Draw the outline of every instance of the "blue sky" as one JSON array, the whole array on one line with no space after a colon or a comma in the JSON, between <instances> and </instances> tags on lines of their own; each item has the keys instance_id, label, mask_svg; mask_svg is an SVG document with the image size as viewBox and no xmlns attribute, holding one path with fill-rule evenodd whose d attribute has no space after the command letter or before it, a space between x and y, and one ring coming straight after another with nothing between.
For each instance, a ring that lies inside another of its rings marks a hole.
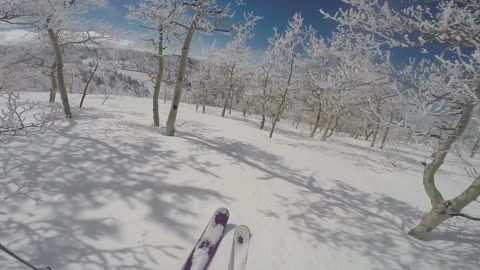
<instances>
[{"instance_id":1,"label":"blue sky","mask_svg":"<svg viewBox=\"0 0 480 270\"><path fill-rule=\"evenodd\" d=\"M247 4L238 8L235 19L242 19L244 11L253 11L255 15L264 17L258 24L255 30L255 38L248 44L255 50L259 51L267 48L267 38L273 34L273 27L285 28L289 19L293 16L295 12L300 12L305 19L305 24L314 26L322 35L327 36L335 29L335 22L323 18L319 11L320 8L328 11L335 12L339 7L346 6L339 0L330 0L326 1L316 0L246 0ZM96 19L101 19L107 21L119 30L136 32L140 31L134 24L126 19L127 11L125 7L126 4L134 2L134 0L109 0L109 5L107 8L98 10L90 14ZM202 45L210 44L215 39L217 46L222 46L227 42L229 37L224 34L216 34L208 36L196 33L197 40L201 41Z\"/></svg>"},{"instance_id":2,"label":"blue sky","mask_svg":"<svg viewBox=\"0 0 480 270\"><path fill-rule=\"evenodd\" d=\"M258 24L255 30L255 38L250 41L249 45L255 52L259 53L268 47L267 38L273 34L273 28L277 27L281 30L285 29L288 21L296 12L300 12L304 18L305 24L314 26L321 35L327 37L334 31L336 24L331 20L323 18L319 11L320 8L330 13L334 13L340 8L349 7L340 0L246 0L247 5L239 7L234 20L242 19L244 11L253 11L256 15L264 17ZM91 13L91 16L96 19L106 20L116 28L123 31L137 32L142 31L131 22L126 19L127 11L125 5L135 2L135 0L109 0L108 7ZM202 49L215 41L216 47L221 47L228 41L229 37L224 34L219 33L207 36L197 32L192 47L193 55L200 55ZM396 59L400 62L407 60L409 55L418 55L415 48L407 50L394 50L394 60ZM402 0L387 0L393 5L398 5L405 2Z\"/></svg>"}]
</instances>

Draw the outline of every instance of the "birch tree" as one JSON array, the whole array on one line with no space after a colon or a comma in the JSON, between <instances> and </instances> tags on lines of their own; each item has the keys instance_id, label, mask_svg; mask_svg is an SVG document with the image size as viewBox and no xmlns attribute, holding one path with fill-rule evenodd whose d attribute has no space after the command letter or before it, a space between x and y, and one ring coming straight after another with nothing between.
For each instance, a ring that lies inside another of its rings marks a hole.
<instances>
[{"instance_id":1,"label":"birch tree","mask_svg":"<svg viewBox=\"0 0 480 270\"><path fill-rule=\"evenodd\" d=\"M311 32L305 48L306 56L302 62L302 67L310 78L309 87L312 92L312 97L316 105L317 117L311 135L312 139L318 126L321 112L326 116L322 140L326 140L333 132L328 133L333 127L337 127L338 121L341 116L351 112L351 108L363 103L362 100L367 101L372 95L372 89L389 82L389 72L390 68L387 54L382 53L379 49L380 44L367 37L351 37L340 30L327 40L316 36L316 32Z\"/></svg>"},{"instance_id":2,"label":"birch tree","mask_svg":"<svg viewBox=\"0 0 480 270\"><path fill-rule=\"evenodd\" d=\"M328 84L327 80L332 73L331 69L335 66L328 62L334 59L327 56L328 47L324 39L317 37L315 33L310 33L307 45L305 47L306 56L303 63L304 68L311 79L307 84L316 105L317 112L310 137L314 138L320 124L323 109L322 106L322 97Z\"/></svg>"},{"instance_id":3,"label":"birch tree","mask_svg":"<svg viewBox=\"0 0 480 270\"><path fill-rule=\"evenodd\" d=\"M288 24L286 31L282 34L278 33L276 28L273 37L269 39L269 41L275 61L278 67L287 77L283 91L281 94L277 109L272 123L272 127L270 132L269 137L272 138L277 122L280 120L281 114L284 109L284 107L289 89L291 85L295 65L301 54L301 46L304 42L305 38L305 31L303 23L303 19L299 13L296 13Z\"/></svg>"},{"instance_id":4,"label":"birch tree","mask_svg":"<svg viewBox=\"0 0 480 270\"><path fill-rule=\"evenodd\" d=\"M183 1L183 5L188 8L187 12L193 13L189 24L185 25L180 22L174 22L174 24L181 26L187 31L183 44L174 90L172 102L166 125L166 136L174 136L175 130L175 124L183 89L185 77L185 73L191 44L194 35L196 31L213 32L217 31L222 32L230 32L230 28L222 28L222 24L225 24L225 19L233 16L230 2L229 4L223 5L217 0L191 0L187 1ZM243 4L243 1L237 0L236 4Z\"/></svg>"},{"instance_id":5,"label":"birch tree","mask_svg":"<svg viewBox=\"0 0 480 270\"><path fill-rule=\"evenodd\" d=\"M254 37L253 31L257 21L261 19L261 17L253 15L253 13L248 13L244 15L244 22L238 24L233 26L232 29L235 33L234 38L228 42L224 50L222 51L223 61L228 72L228 88L223 107L221 116L224 117L229 103L233 99L236 78L235 77L236 70L240 68L242 64L247 64L249 52L247 45L247 41Z\"/></svg>"},{"instance_id":6,"label":"birch tree","mask_svg":"<svg viewBox=\"0 0 480 270\"><path fill-rule=\"evenodd\" d=\"M242 84L241 102L243 114L244 117L249 113L251 108L254 103L254 100L256 92L256 86L254 70L255 72L255 66L253 65L248 65L242 72L240 82L241 86Z\"/></svg>"},{"instance_id":7,"label":"birch tree","mask_svg":"<svg viewBox=\"0 0 480 270\"><path fill-rule=\"evenodd\" d=\"M202 108L202 113L205 113L207 105L213 106L217 105L214 98L220 94L225 86L225 81L226 73L222 61L221 55L216 47L212 46L203 51L204 58L193 72L191 76L194 90L199 98Z\"/></svg>"},{"instance_id":8,"label":"birch tree","mask_svg":"<svg viewBox=\"0 0 480 270\"><path fill-rule=\"evenodd\" d=\"M159 127L160 123L159 116L159 106L158 101L160 93L161 84L163 79L164 69L164 51L166 48L166 41L168 41L175 36L179 35L177 23L184 23L186 16L185 12L186 10L185 6L178 0L147 0L127 6L129 12L128 17L131 20L138 21L141 27L149 30L156 38L150 39L156 48L156 56L158 60L158 66L156 74L153 95L153 118L154 126Z\"/></svg>"},{"instance_id":9,"label":"birch tree","mask_svg":"<svg viewBox=\"0 0 480 270\"><path fill-rule=\"evenodd\" d=\"M35 14L31 11L29 0L0 0L0 22L5 23L10 26L15 25L19 25L28 26L30 21L25 21L26 18L30 18Z\"/></svg>"},{"instance_id":10,"label":"birch tree","mask_svg":"<svg viewBox=\"0 0 480 270\"><path fill-rule=\"evenodd\" d=\"M65 114L68 119L72 117L64 76L64 62L63 57L64 46L78 44L83 44L94 43L102 37L98 32L93 32L87 28L79 15L87 11L92 7L101 7L105 5L106 0L86 0L82 1L74 0L67 1L63 0L42 0L34 1L12 0L3 5L0 5L0 14L1 20L10 24L37 29L40 39L45 35L49 41L55 54L55 60L56 78Z\"/></svg>"},{"instance_id":11,"label":"birch tree","mask_svg":"<svg viewBox=\"0 0 480 270\"><path fill-rule=\"evenodd\" d=\"M262 64L258 68L256 80L259 91L255 98L259 104L260 108L261 119L259 129L263 130L265 126L267 111L267 104L271 101L272 97L272 79L274 71L273 69L274 63L272 56L272 46L269 46L269 49L265 52Z\"/></svg>"},{"instance_id":12,"label":"birch tree","mask_svg":"<svg viewBox=\"0 0 480 270\"><path fill-rule=\"evenodd\" d=\"M424 74L421 80L413 80L420 84L416 92L424 93L430 103L426 108L438 120L443 116L453 123L449 126L442 125L438 128L442 131L434 135L438 140L430 161L424 164L423 181L424 189L430 200L432 209L416 227L409 231L409 234L418 239L425 239L428 233L436 228L447 219L454 216L470 217L460 211L480 195L480 174L464 192L451 199L445 199L435 182L435 175L444 162L446 157L456 140L461 137L472 117L472 113L480 98L480 27L480 15L480 6L476 0L458 0L421 2L398 11L391 8L385 1L382 5L378 0L346 0L352 7L346 10L341 10L333 16L321 11L327 17L337 21L348 30L359 30L374 35L377 39L392 47L415 47L424 52L435 46L444 48L442 52L436 55L436 60L441 64L427 65L423 68Z\"/></svg>"}]
</instances>

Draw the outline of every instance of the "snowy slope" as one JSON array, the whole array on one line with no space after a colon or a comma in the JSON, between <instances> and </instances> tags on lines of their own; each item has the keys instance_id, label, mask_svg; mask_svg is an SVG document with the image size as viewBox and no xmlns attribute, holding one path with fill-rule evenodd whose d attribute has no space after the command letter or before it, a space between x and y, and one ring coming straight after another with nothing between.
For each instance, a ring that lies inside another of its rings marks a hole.
<instances>
[{"instance_id":1,"label":"snowy slope","mask_svg":"<svg viewBox=\"0 0 480 270\"><path fill-rule=\"evenodd\" d=\"M324 143L307 138L307 133L290 128L288 123L282 121L279 131L269 140L267 131L259 131L256 117L244 118L237 114L222 119L216 109L209 107L209 114L196 113L192 105L182 104L179 113L176 137L165 137L162 130L151 127L151 99L117 97L102 106L103 96L87 96L84 109L75 112L75 119L62 122L55 129L43 133L17 137L9 144L0 146L0 159L2 166L0 177L0 242L35 264L64 270L83 269L134 269L138 270L180 269L215 209L226 206L230 211L230 225L210 269L225 270L229 264L234 225L247 224L252 232L247 269L277 270L290 269L478 269L480 240L478 223L457 219L451 220L439 228L428 242L415 241L406 234L430 208L421 183L422 161L428 153L406 148L398 169L390 166L382 151L369 149L367 142L338 137ZM451 160L437 178L440 188L448 196L456 195L471 183L456 160ZM0 253L0 269L23 269L23 265ZM32 100L46 100L48 93L23 94ZM480 204L475 204L465 210L474 215L480 215ZM165 120L170 104L161 104L161 119ZM72 104L78 104L79 96L72 95Z\"/></svg>"}]
</instances>

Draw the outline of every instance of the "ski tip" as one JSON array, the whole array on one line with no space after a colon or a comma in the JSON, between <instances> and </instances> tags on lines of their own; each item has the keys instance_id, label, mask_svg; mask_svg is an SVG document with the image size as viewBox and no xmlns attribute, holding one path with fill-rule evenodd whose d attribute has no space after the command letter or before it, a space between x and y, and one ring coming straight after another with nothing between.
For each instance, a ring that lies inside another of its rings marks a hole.
<instances>
[{"instance_id":1,"label":"ski tip","mask_svg":"<svg viewBox=\"0 0 480 270\"><path fill-rule=\"evenodd\" d=\"M248 236L249 240L252 236L252 235L248 226L244 225L238 225L236 229L234 234L237 236L241 236L242 238L242 239Z\"/></svg>"},{"instance_id":2,"label":"ski tip","mask_svg":"<svg viewBox=\"0 0 480 270\"><path fill-rule=\"evenodd\" d=\"M229 217L229 211L225 208L220 208L215 211L215 222L216 224L220 224L224 226L227 224Z\"/></svg>"},{"instance_id":3,"label":"ski tip","mask_svg":"<svg viewBox=\"0 0 480 270\"><path fill-rule=\"evenodd\" d=\"M228 216L229 216L229 212L227 208L225 208L221 207L223 208L219 208L214 212L217 214L224 214Z\"/></svg>"},{"instance_id":4,"label":"ski tip","mask_svg":"<svg viewBox=\"0 0 480 270\"><path fill-rule=\"evenodd\" d=\"M248 246L252 235L248 227L244 225L241 225L237 227L234 234L234 245L238 246L238 247L246 245L247 246Z\"/></svg>"}]
</instances>

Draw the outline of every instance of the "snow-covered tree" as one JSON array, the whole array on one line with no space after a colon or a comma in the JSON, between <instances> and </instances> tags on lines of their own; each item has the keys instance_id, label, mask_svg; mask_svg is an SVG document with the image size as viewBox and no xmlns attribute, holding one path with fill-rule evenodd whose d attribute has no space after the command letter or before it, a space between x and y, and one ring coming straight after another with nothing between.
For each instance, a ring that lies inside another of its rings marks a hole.
<instances>
[{"instance_id":1,"label":"snow-covered tree","mask_svg":"<svg viewBox=\"0 0 480 270\"><path fill-rule=\"evenodd\" d=\"M174 36L179 35L179 26L175 23L184 23L186 16L186 6L177 0L145 0L128 6L129 13L127 18L139 22L141 27L150 30L156 38L151 39L156 49L158 61L158 69L156 73L153 95L153 116L154 126L158 127L160 124L158 106L158 102L161 84L163 79L164 67L164 50L166 45L166 41L170 41Z\"/></svg>"},{"instance_id":2,"label":"snow-covered tree","mask_svg":"<svg viewBox=\"0 0 480 270\"><path fill-rule=\"evenodd\" d=\"M260 125L259 127L263 130L265 126L266 119L268 108L268 106L272 100L273 94L272 92L274 87L273 84L275 76L274 63L272 52L272 46L268 46L270 47L264 52L263 56L262 61L257 67L255 73L256 94L254 94L254 98L256 106L259 107L258 112L261 117Z\"/></svg>"},{"instance_id":3,"label":"snow-covered tree","mask_svg":"<svg viewBox=\"0 0 480 270\"><path fill-rule=\"evenodd\" d=\"M98 32L88 28L84 20L79 16L91 8L105 6L106 0L86 0L82 1L72 0L68 1L60 0L42 0L34 1L12 0L0 6L0 17L3 21L13 25L19 25L23 27L30 27L36 30L39 37L48 39L53 49L55 56L55 62L52 66L56 68L56 78L65 114L68 119L72 117L64 76L64 62L63 57L64 47L68 45L82 44L88 46L88 44L95 44L104 36Z\"/></svg>"},{"instance_id":4,"label":"snow-covered tree","mask_svg":"<svg viewBox=\"0 0 480 270\"><path fill-rule=\"evenodd\" d=\"M10 26L14 24L17 25L26 25L29 23L23 21L23 19L34 15L29 5L30 0L0 0L0 22L5 23Z\"/></svg>"},{"instance_id":5,"label":"snow-covered tree","mask_svg":"<svg viewBox=\"0 0 480 270\"><path fill-rule=\"evenodd\" d=\"M464 192L451 199L445 199L435 184L435 175L444 162L446 157L455 141L462 136L472 117L472 113L480 98L480 27L480 15L480 6L476 0L421 1L401 10L392 9L386 1L370 0L345 0L352 6L348 9L340 11L333 16L321 10L325 16L338 22L346 29L371 34L380 41L392 47L416 47L423 52L430 52L432 48L444 48L441 52L436 54L436 63L420 62L420 75L415 71L408 73L411 80L403 79L396 82L402 84L407 83L412 84L405 88L415 88L414 94L422 93L421 100L416 99L419 108L429 114L434 122L446 120L449 126L439 125L434 135L438 140L430 162L425 163L423 178L424 187L432 206L432 210L409 234L419 239L424 239L427 233L433 230L451 216L467 216L460 211L480 195L480 174Z\"/></svg>"},{"instance_id":6,"label":"snow-covered tree","mask_svg":"<svg viewBox=\"0 0 480 270\"><path fill-rule=\"evenodd\" d=\"M217 0L191 0L182 2L184 6L188 7L187 14L193 13L189 24L187 25L178 22L174 23L184 28L187 32L183 44L174 90L174 94L166 126L167 130L166 132L167 136L174 136L175 128L175 124L183 88L185 73L191 42L196 31L215 32L213 31L228 32L232 29L224 29L221 25L225 23L225 19L233 16L233 14L230 3L224 4ZM236 4L243 4L243 1L237 0Z\"/></svg>"},{"instance_id":7,"label":"snow-covered tree","mask_svg":"<svg viewBox=\"0 0 480 270\"><path fill-rule=\"evenodd\" d=\"M193 85L193 89L196 93L202 106L202 113L206 113L206 105L217 106L221 105L216 103L216 99L225 87L225 77L227 73L223 68L221 55L218 53L218 49L213 46L203 51L204 58L199 63L199 64L192 74L191 78Z\"/></svg>"},{"instance_id":8,"label":"snow-covered tree","mask_svg":"<svg viewBox=\"0 0 480 270\"><path fill-rule=\"evenodd\" d=\"M276 29L273 37L269 39L270 49L275 63L278 69L288 77L285 83L284 89L280 96L277 109L272 123L272 127L269 136L271 139L277 123L280 120L282 112L285 108L284 107L289 89L291 85L296 60L298 62L301 52L301 47L305 40L306 33L304 27L302 16L298 13L296 13L288 24L286 31L282 34L278 33Z\"/></svg>"},{"instance_id":9,"label":"snow-covered tree","mask_svg":"<svg viewBox=\"0 0 480 270\"><path fill-rule=\"evenodd\" d=\"M243 115L245 117L254 103L255 96L257 89L257 85L255 81L255 65L250 65L246 68L242 70L239 81L241 92L239 96L241 100L240 102L242 107Z\"/></svg>"},{"instance_id":10,"label":"snow-covered tree","mask_svg":"<svg viewBox=\"0 0 480 270\"><path fill-rule=\"evenodd\" d=\"M340 116L351 113L352 108L367 102L375 93L374 89L385 84L389 83L389 69L388 53L386 56L379 48L379 44L369 38L350 37L343 32L336 33L328 40L318 37L312 32L305 47L306 56L302 65L309 78L308 86L312 93L317 113L315 123L311 135L313 137L319 125L321 114L326 115L322 140L326 140L332 133L328 133L332 126L337 127ZM384 97L377 96L377 101Z\"/></svg>"},{"instance_id":11,"label":"snow-covered tree","mask_svg":"<svg viewBox=\"0 0 480 270\"><path fill-rule=\"evenodd\" d=\"M31 88L31 82L37 78L29 78L29 80L24 80L22 72L27 66L31 65L36 61L32 61L27 52L22 46L11 49L7 52L5 48L0 48L0 102L1 106L0 113L0 143L6 142L3 138L4 135L17 135L26 134L33 130L38 130L44 128L47 124L55 119L57 110L56 105L44 105L27 100L22 100L18 92L27 89Z\"/></svg>"},{"instance_id":12,"label":"snow-covered tree","mask_svg":"<svg viewBox=\"0 0 480 270\"><path fill-rule=\"evenodd\" d=\"M242 64L247 64L249 52L247 45L247 41L253 38L253 31L257 21L261 19L261 17L253 15L253 13L244 14L244 22L238 24L233 26L232 29L235 33L233 40L229 41L220 54L226 69L229 71L228 76L228 88L227 93L225 96L225 101L223 105L222 117L224 117L230 101L230 108L231 106L231 99L233 98L236 78L235 77L236 70L240 69Z\"/></svg>"}]
</instances>

